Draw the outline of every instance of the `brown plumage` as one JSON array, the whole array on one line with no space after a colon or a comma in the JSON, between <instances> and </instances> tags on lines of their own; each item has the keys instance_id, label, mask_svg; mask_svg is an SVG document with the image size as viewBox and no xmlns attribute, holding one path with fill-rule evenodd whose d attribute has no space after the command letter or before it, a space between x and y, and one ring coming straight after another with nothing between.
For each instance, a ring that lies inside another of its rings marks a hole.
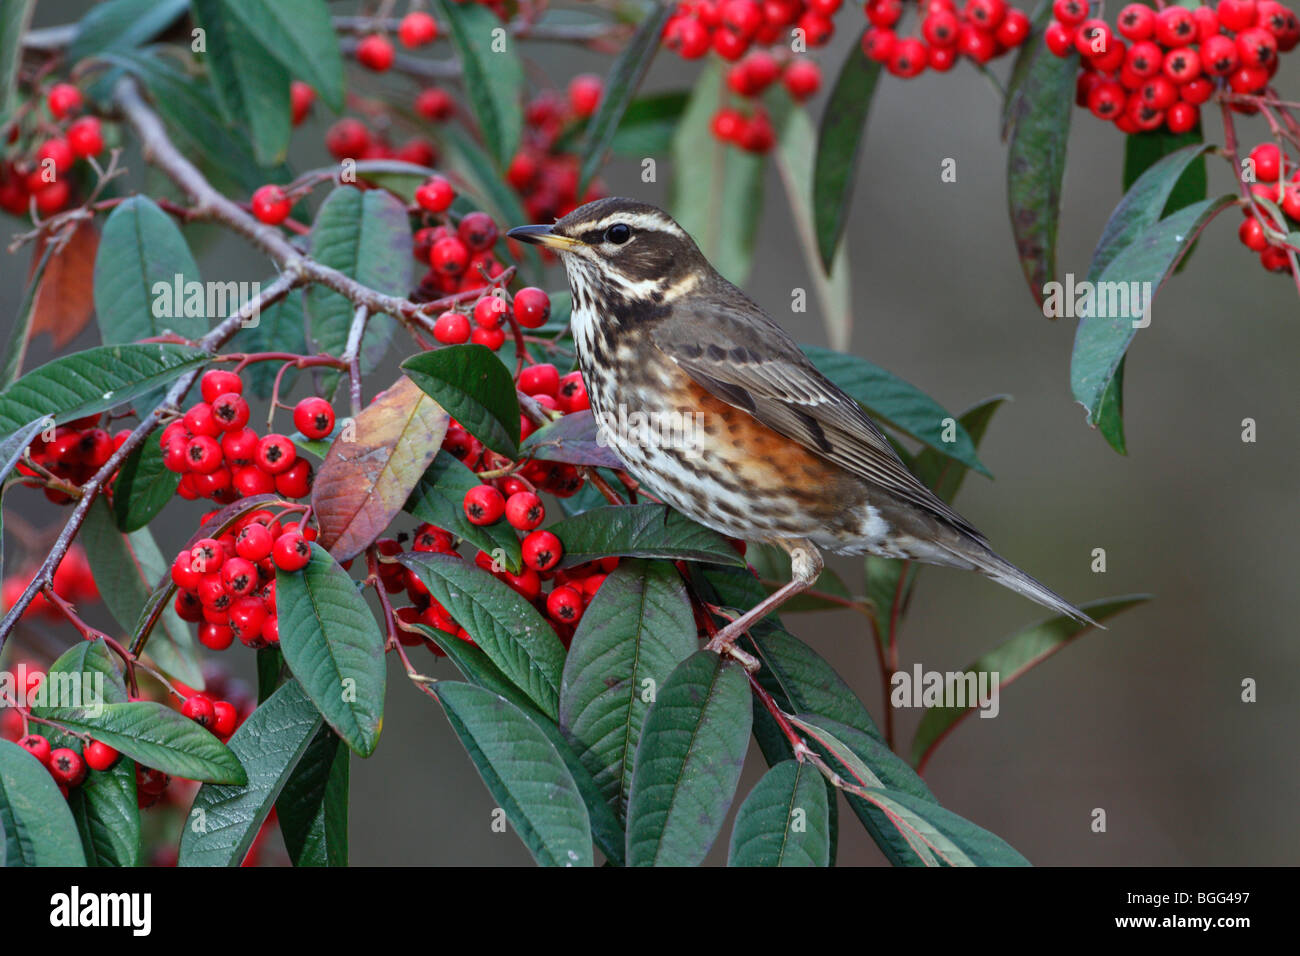
<instances>
[{"instance_id":1,"label":"brown plumage","mask_svg":"<svg viewBox=\"0 0 1300 956\"><path fill-rule=\"evenodd\" d=\"M642 434L607 434L631 473L681 512L732 537L778 544L791 553L795 580L725 629L714 644L724 647L755 620L816 579L822 564L817 548L894 557L975 570L1053 610L1092 623L1084 613L994 553L981 533L911 474L883 434L858 403L822 375L788 335L756 303L715 271L686 232L660 209L631 199L609 198L586 204L552 225L511 229L511 237L547 246L559 254L567 272L574 300L572 324L579 362L595 414L604 420L619 420L619 406L654 416L702 415L694 442L650 442Z\"/></svg>"}]
</instances>

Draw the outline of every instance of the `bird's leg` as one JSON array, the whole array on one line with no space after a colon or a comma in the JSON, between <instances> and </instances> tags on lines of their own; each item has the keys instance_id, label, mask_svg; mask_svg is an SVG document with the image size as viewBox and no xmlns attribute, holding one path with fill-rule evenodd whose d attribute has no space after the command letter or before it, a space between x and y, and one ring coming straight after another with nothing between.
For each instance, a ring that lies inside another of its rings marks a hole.
<instances>
[{"instance_id":1,"label":"bird's leg","mask_svg":"<svg viewBox=\"0 0 1300 956\"><path fill-rule=\"evenodd\" d=\"M819 551L811 542L804 539L791 539L774 542L790 554L792 566L792 580L774 592L754 607L729 623L710 640L706 648L722 654L734 652L734 642L755 623L789 599L813 585L823 569L824 563Z\"/></svg>"}]
</instances>

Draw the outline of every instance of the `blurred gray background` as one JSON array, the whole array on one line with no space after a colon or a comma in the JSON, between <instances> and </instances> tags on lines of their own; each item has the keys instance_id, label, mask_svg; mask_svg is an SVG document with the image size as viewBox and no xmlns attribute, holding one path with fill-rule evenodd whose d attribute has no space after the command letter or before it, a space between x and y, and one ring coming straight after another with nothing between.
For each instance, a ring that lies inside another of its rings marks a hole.
<instances>
[{"instance_id":1,"label":"blurred gray background","mask_svg":"<svg viewBox=\"0 0 1300 956\"><path fill-rule=\"evenodd\" d=\"M849 226L855 323L850 349L921 387L955 413L994 393L1015 397L996 415L980 453L997 480L970 477L957 504L1004 555L1074 601L1147 591L1156 599L1087 635L1004 690L998 719L967 721L944 743L930 764L926 779L944 805L1002 836L1036 864L1295 864L1300 771L1293 739L1299 702L1297 641L1297 380L1300 310L1291 280L1264 272L1234 236L1239 216L1230 210L1204 234L1190 267L1159 294L1151 327L1136 338L1127 367L1125 405L1129 455L1121 458L1088 426L1067 385L1074 320L1045 320L1028 293L1014 253L1005 200L1005 150L998 137L999 101L985 80L963 65L949 74L883 80L875 96ZM440 711L393 667L382 744L371 760L352 760L351 856L354 864L525 864L531 859L515 837L490 830L492 801ZM928 568L902 633L902 665L956 670L1040 616L1038 607L974 575ZM1078 109L1072 129L1057 268L1083 276L1094 244L1121 191L1122 135ZM778 179L770 173L755 266L746 289L804 343L827 344L818 314L789 315L790 289L809 285ZM786 625L830 660L882 721L880 683L868 632L851 612L787 615ZM200 226L189 232L206 277L260 278L266 269L243 245ZM608 59L535 43L525 52L560 87L577 71L606 71ZM29 252L0 259L0 311L7 330L21 298ZM605 177L612 191L661 202L665 183L643 185L631 160L614 160ZM321 164L327 113L321 107L293 140L296 168ZM829 82L863 23L857 6L844 5L834 46L818 53ZM188 535L203 507L175 500L156 531L166 552ZM841 864L884 863L860 826L846 814L840 836ZM20 489L4 505L41 524L66 514ZM697 69L663 53L647 86L673 89ZM37 11L38 24L67 22L86 4L45 1ZM1211 158L1211 196L1234 188L1225 162ZM1261 120L1238 121L1246 148L1268 135ZM860 587L861 561L832 557L831 566ZM252 655L236 647L222 663L251 677ZM1295 100L1300 80L1285 57L1278 87ZM897 717L904 750L919 715L906 710ZM415 663L436 676L455 677L452 665L423 658ZM1091 550L1106 548L1108 571L1090 573ZM1240 702L1244 678L1258 680L1258 703ZM1257 420L1258 442L1241 442L1241 420ZM49 340L31 349L27 368L49 359ZM943 159L956 159L957 183L939 181ZM742 794L765 766L754 749ZM1107 833L1089 829L1095 808L1106 810ZM1221 139L1217 112L1207 113L1206 138ZM95 344L89 331L74 346Z\"/></svg>"}]
</instances>

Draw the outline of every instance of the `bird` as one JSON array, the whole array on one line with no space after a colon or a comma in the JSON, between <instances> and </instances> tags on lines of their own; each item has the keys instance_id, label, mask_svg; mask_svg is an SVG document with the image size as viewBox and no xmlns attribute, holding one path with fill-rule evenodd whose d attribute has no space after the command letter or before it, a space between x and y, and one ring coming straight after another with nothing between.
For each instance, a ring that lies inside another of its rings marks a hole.
<instances>
[{"instance_id":1,"label":"bird","mask_svg":"<svg viewBox=\"0 0 1300 956\"><path fill-rule=\"evenodd\" d=\"M551 224L523 225L507 231L510 238L552 250L564 266L572 296L571 328L578 362L594 416L601 422L619 421L619 409L639 411L643 422L687 421L700 423L692 441L649 441L644 429L606 429L606 438L634 478L679 512L730 538L777 545L791 557L791 580L721 628L706 646L735 653L734 642L756 622L816 581L825 565L820 551L874 555L973 570L1059 614L1099 627L1087 614L993 551L984 535L914 476L861 405L822 374L793 340L756 302L717 272L689 234L669 214L651 204L620 196L587 202Z\"/></svg>"}]
</instances>

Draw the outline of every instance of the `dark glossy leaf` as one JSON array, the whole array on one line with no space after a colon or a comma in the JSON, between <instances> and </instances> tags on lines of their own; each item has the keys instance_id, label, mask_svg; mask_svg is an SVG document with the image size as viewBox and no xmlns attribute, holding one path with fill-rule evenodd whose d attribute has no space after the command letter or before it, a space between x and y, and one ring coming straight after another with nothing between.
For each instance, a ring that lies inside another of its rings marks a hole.
<instances>
[{"instance_id":1,"label":"dark glossy leaf","mask_svg":"<svg viewBox=\"0 0 1300 956\"><path fill-rule=\"evenodd\" d=\"M443 407L458 423L490 449L511 458L517 457L520 431L518 399L511 374L492 351L481 345L467 344L447 347L419 354L402 362L402 368L413 381Z\"/></svg>"},{"instance_id":2,"label":"dark glossy leaf","mask_svg":"<svg viewBox=\"0 0 1300 956\"><path fill-rule=\"evenodd\" d=\"M673 135L687 105L689 94L683 90L645 95L632 101L625 112L611 143L611 150L616 154L640 158L666 152L671 148Z\"/></svg>"},{"instance_id":3,"label":"dark glossy leaf","mask_svg":"<svg viewBox=\"0 0 1300 956\"><path fill-rule=\"evenodd\" d=\"M549 526L564 546L563 566L571 566L601 557L613 555L709 562L737 566L744 563L734 547L720 534L689 519L665 505L648 503L594 508Z\"/></svg>"},{"instance_id":4,"label":"dark glossy leaf","mask_svg":"<svg viewBox=\"0 0 1300 956\"><path fill-rule=\"evenodd\" d=\"M627 857L629 866L692 866L701 864L718 835L735 795L746 753L752 720L748 684L742 667L702 649L678 666L661 688L645 720L635 758L627 820Z\"/></svg>"},{"instance_id":5,"label":"dark glossy leaf","mask_svg":"<svg viewBox=\"0 0 1300 956\"><path fill-rule=\"evenodd\" d=\"M178 865L239 867L281 792L323 722L320 714L297 681L288 681L255 710L234 733L228 744L247 772L247 785L237 786L205 785L198 790L181 835Z\"/></svg>"},{"instance_id":6,"label":"dark glossy leaf","mask_svg":"<svg viewBox=\"0 0 1300 956\"><path fill-rule=\"evenodd\" d=\"M432 688L489 790L536 861L543 866L589 866L593 865L592 838L588 814L575 781L554 746L527 715L503 698L487 690L467 684L439 680Z\"/></svg>"},{"instance_id":7,"label":"dark glossy leaf","mask_svg":"<svg viewBox=\"0 0 1300 956\"><path fill-rule=\"evenodd\" d=\"M622 469L625 465L608 443L601 443L596 418L589 409L565 415L529 435L520 448L520 456L580 465Z\"/></svg>"},{"instance_id":8,"label":"dark glossy leaf","mask_svg":"<svg viewBox=\"0 0 1300 956\"><path fill-rule=\"evenodd\" d=\"M312 227L310 250L314 258L375 290L390 296L405 297L412 288L412 238L405 206L388 192L341 186L332 191L321 206ZM355 311L355 306L339 293L317 284L310 288L305 299L313 341L319 350L338 356L344 352ZM365 375L375 370L383 358L397 325L393 317L374 313L367 321L361 352L361 368Z\"/></svg>"},{"instance_id":9,"label":"dark glossy leaf","mask_svg":"<svg viewBox=\"0 0 1300 956\"><path fill-rule=\"evenodd\" d=\"M346 866L348 862L348 793L350 773L350 751L328 727L321 726L286 782L275 804L277 816L289 855L295 866Z\"/></svg>"},{"instance_id":10,"label":"dark glossy leaf","mask_svg":"<svg viewBox=\"0 0 1300 956\"><path fill-rule=\"evenodd\" d=\"M567 654L560 694L559 725L604 793L607 803L621 817L625 816L637 744L649 705L674 668L698 649L694 616L680 575L669 562L625 561L605 579L580 621Z\"/></svg>"},{"instance_id":11,"label":"dark glossy leaf","mask_svg":"<svg viewBox=\"0 0 1300 956\"><path fill-rule=\"evenodd\" d=\"M215 737L200 725L163 704L147 701L76 707L33 707L33 714L61 725L71 730L88 734L144 765L158 769L167 774L197 780L242 785L247 781L244 771L235 755Z\"/></svg>"},{"instance_id":12,"label":"dark glossy leaf","mask_svg":"<svg viewBox=\"0 0 1300 956\"><path fill-rule=\"evenodd\" d=\"M580 156L579 194L584 193L587 185L599 169L625 113L629 106L660 46L663 27L675 8L670 3L656 3L651 7L633 35L616 58L604 82L600 102L588 125Z\"/></svg>"},{"instance_id":13,"label":"dark glossy leaf","mask_svg":"<svg viewBox=\"0 0 1300 956\"><path fill-rule=\"evenodd\" d=\"M462 69L466 94L479 125L486 147L500 170L508 166L518 147L522 125L522 108L520 102L524 85L523 67L514 49L515 39L506 32L495 13L479 5L436 0L437 6L449 28L450 38L457 51Z\"/></svg>"},{"instance_id":14,"label":"dark glossy leaf","mask_svg":"<svg viewBox=\"0 0 1300 956\"><path fill-rule=\"evenodd\" d=\"M1123 178L1123 190L1127 193L1143 173L1162 158L1182 148L1203 142L1203 135L1200 128L1180 134L1170 133L1165 127L1155 131L1129 135L1126 139ZM1208 176L1204 157L1190 165L1179 178L1159 219L1190 204L1207 198Z\"/></svg>"},{"instance_id":15,"label":"dark glossy leaf","mask_svg":"<svg viewBox=\"0 0 1300 956\"><path fill-rule=\"evenodd\" d=\"M180 482L180 474L169 470L163 466L163 452L158 441L146 439L125 461L119 470L113 486L113 515L117 528L124 532L132 532L145 527L175 495Z\"/></svg>"},{"instance_id":16,"label":"dark glossy leaf","mask_svg":"<svg viewBox=\"0 0 1300 956\"><path fill-rule=\"evenodd\" d=\"M508 679L512 681L553 721L557 718L560 682L566 653L554 631L533 605L506 584L477 566L454 555L407 552L400 556L401 563L412 569L428 587L434 599L441 603Z\"/></svg>"},{"instance_id":17,"label":"dark glossy leaf","mask_svg":"<svg viewBox=\"0 0 1300 956\"><path fill-rule=\"evenodd\" d=\"M37 759L17 744L0 737L0 834L4 841L3 865L7 867L54 866L85 866L86 862L74 820L50 773Z\"/></svg>"},{"instance_id":18,"label":"dark glossy leaf","mask_svg":"<svg viewBox=\"0 0 1300 956\"><path fill-rule=\"evenodd\" d=\"M766 773L739 808L732 834L728 865L741 867L828 866L830 862L830 844L828 799L825 785L819 772L810 763L791 760L777 764Z\"/></svg>"},{"instance_id":19,"label":"dark glossy leaf","mask_svg":"<svg viewBox=\"0 0 1300 956\"><path fill-rule=\"evenodd\" d=\"M312 490L313 509L320 525L319 543L342 562L355 557L379 537L399 513L439 449L448 428L448 413L404 375L354 417L353 428L335 439L316 475Z\"/></svg>"},{"instance_id":20,"label":"dark glossy leaf","mask_svg":"<svg viewBox=\"0 0 1300 956\"><path fill-rule=\"evenodd\" d=\"M88 866L134 867L141 864L140 812L137 801L135 765L131 760L122 758L105 772L90 770L83 783L70 791L67 802L77 826Z\"/></svg>"},{"instance_id":21,"label":"dark glossy leaf","mask_svg":"<svg viewBox=\"0 0 1300 956\"><path fill-rule=\"evenodd\" d=\"M72 62L109 50L124 49L140 45L158 35L180 16L187 8L187 0L108 0L93 7L79 22L75 36L67 51L67 58Z\"/></svg>"},{"instance_id":22,"label":"dark glossy leaf","mask_svg":"<svg viewBox=\"0 0 1300 956\"><path fill-rule=\"evenodd\" d=\"M894 790L871 790L870 801L877 811L895 821L898 830L927 865L968 866L1030 866L1029 862L1001 838L931 801Z\"/></svg>"},{"instance_id":23,"label":"dark glossy leaf","mask_svg":"<svg viewBox=\"0 0 1300 956\"><path fill-rule=\"evenodd\" d=\"M964 669L965 673L976 675L983 673L996 674L999 690L1004 689L1021 675L1093 628L1064 616L1055 616L1020 631ZM927 708L915 733L911 746L911 760L921 771L937 746L958 724L975 710L977 703L971 702L970 706L932 707ZM1132 595L1089 602L1081 607L1096 621L1101 622L1150 599L1150 595Z\"/></svg>"},{"instance_id":24,"label":"dark glossy leaf","mask_svg":"<svg viewBox=\"0 0 1300 956\"><path fill-rule=\"evenodd\" d=\"M343 60L326 0L226 0L230 11L248 34L257 38L271 56L275 57L294 76L309 84L334 111L343 111L344 105Z\"/></svg>"},{"instance_id":25,"label":"dark glossy leaf","mask_svg":"<svg viewBox=\"0 0 1300 956\"><path fill-rule=\"evenodd\" d=\"M465 515L463 505L465 494L481 482L475 473L446 451L439 451L413 490L403 508L418 519L444 529L489 554L497 556L512 573L517 573L521 566L520 540L514 531L504 522L486 526L472 524Z\"/></svg>"},{"instance_id":26,"label":"dark glossy leaf","mask_svg":"<svg viewBox=\"0 0 1300 956\"><path fill-rule=\"evenodd\" d=\"M353 580L323 548L314 543L309 564L300 572L276 571L276 596L281 650L289 669L330 726L360 756L369 756L376 746L381 728L386 680L385 637Z\"/></svg>"},{"instance_id":27,"label":"dark glossy leaf","mask_svg":"<svg viewBox=\"0 0 1300 956\"><path fill-rule=\"evenodd\" d=\"M181 345L152 344L96 347L55 359L29 372L0 393L0 436L6 436L38 419L49 417L61 424L74 419L122 405L178 377L186 371L204 365L211 356L201 350Z\"/></svg>"},{"instance_id":28,"label":"dark glossy leaf","mask_svg":"<svg viewBox=\"0 0 1300 956\"><path fill-rule=\"evenodd\" d=\"M1148 322L1154 296L1207 223L1216 215L1235 201L1232 195L1225 195L1191 205L1146 229L1119 252L1100 275L1097 304L1090 310L1093 314L1081 319L1077 328L1071 366L1071 383L1074 396L1087 410L1090 424L1097 424L1103 398L1136 332L1135 322L1142 321L1133 306L1135 299L1144 301ZM1122 297L1107 296L1103 304L1101 289L1122 289L1130 294ZM1132 295L1135 289L1150 289L1150 294ZM1128 307L1116 306L1124 297L1129 299Z\"/></svg>"},{"instance_id":29,"label":"dark glossy leaf","mask_svg":"<svg viewBox=\"0 0 1300 956\"><path fill-rule=\"evenodd\" d=\"M104 225L94 269L94 294L97 319L104 344L124 344L172 331L188 339L197 339L207 332L211 316L190 314L189 284L202 291L200 271L181 232L173 220L146 196L131 196L115 208ZM174 286L180 282L180 302ZM201 291L200 301L206 301L206 293Z\"/></svg>"},{"instance_id":30,"label":"dark glossy leaf","mask_svg":"<svg viewBox=\"0 0 1300 956\"><path fill-rule=\"evenodd\" d=\"M290 72L259 39L259 35L248 30L235 16L236 0L191 0L195 21L205 32L205 60L222 114L227 123L247 130L258 160L265 166L284 161L291 133Z\"/></svg>"},{"instance_id":31,"label":"dark glossy leaf","mask_svg":"<svg viewBox=\"0 0 1300 956\"><path fill-rule=\"evenodd\" d=\"M15 103L18 87L15 81L22 54L22 40L28 29L32 12L35 6L35 0L15 0L0 7L0 122L7 121Z\"/></svg>"},{"instance_id":32,"label":"dark glossy leaf","mask_svg":"<svg viewBox=\"0 0 1300 956\"><path fill-rule=\"evenodd\" d=\"M816 156L812 182L812 208L818 248L824 270L830 274L838 245L849 216L860 151L870 107L882 66L863 55L860 38L849 49L827 102L817 134Z\"/></svg>"},{"instance_id":33,"label":"dark glossy leaf","mask_svg":"<svg viewBox=\"0 0 1300 956\"><path fill-rule=\"evenodd\" d=\"M1007 188L1011 225L1021 266L1033 297L1041 305L1044 300L1043 286L1056 275L1056 243L1070 123L1074 110L1075 80L1078 69L1078 55L1073 52L1061 59L1047 49L1041 35L1051 15L1050 5L1044 3L1030 36L1022 46L1008 86L1004 108L1003 138L1008 141Z\"/></svg>"},{"instance_id":34,"label":"dark glossy leaf","mask_svg":"<svg viewBox=\"0 0 1300 956\"><path fill-rule=\"evenodd\" d=\"M711 131L712 116L723 103L722 69L711 63L700 75L672 142L672 155L675 171L671 181L669 208L677 222L692 236L707 259L726 278L737 285L743 284L751 267L762 200L764 158L719 141Z\"/></svg>"},{"instance_id":35,"label":"dark glossy leaf","mask_svg":"<svg viewBox=\"0 0 1300 956\"><path fill-rule=\"evenodd\" d=\"M970 436L952 414L921 390L862 358L824 348L805 347L804 351L826 377L860 403L877 419L938 450L987 476L991 475L977 457Z\"/></svg>"}]
</instances>

